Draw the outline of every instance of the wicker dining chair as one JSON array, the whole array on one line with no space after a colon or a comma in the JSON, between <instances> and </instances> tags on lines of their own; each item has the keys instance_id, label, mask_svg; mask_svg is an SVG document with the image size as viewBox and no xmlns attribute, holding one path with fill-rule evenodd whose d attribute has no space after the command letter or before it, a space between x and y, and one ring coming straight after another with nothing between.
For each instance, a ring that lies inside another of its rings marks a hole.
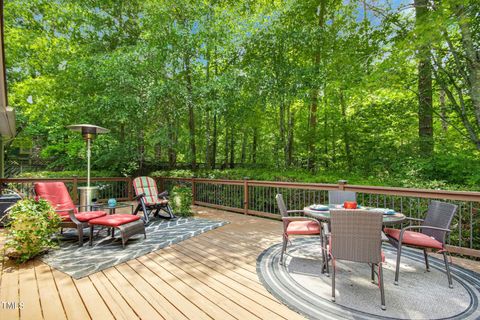
<instances>
[{"instance_id":1,"label":"wicker dining chair","mask_svg":"<svg viewBox=\"0 0 480 320\"><path fill-rule=\"evenodd\" d=\"M443 255L448 281L450 288L453 288L451 273L447 257L447 250L445 246L450 230L450 225L457 210L458 206L450 203L435 201L431 201L428 208L425 220L412 218L406 218L409 220L421 222L421 225L414 225L408 226L402 229L395 229L385 228L384 232L393 246L397 248L397 255L395 279L394 284L398 285L401 254L403 245L416 248L423 250L427 272L430 271L427 250L432 250ZM416 229L421 232L410 231Z\"/></svg>"},{"instance_id":2,"label":"wicker dining chair","mask_svg":"<svg viewBox=\"0 0 480 320\"><path fill-rule=\"evenodd\" d=\"M343 205L345 201L356 201L356 194L355 192L347 191L329 190L331 191L328 191L329 199L329 204L332 205L337 205L341 204Z\"/></svg>"},{"instance_id":3,"label":"wicker dining chair","mask_svg":"<svg viewBox=\"0 0 480 320\"><path fill-rule=\"evenodd\" d=\"M283 264L283 259L285 251L286 253L287 245L289 240L289 236L295 235L310 236L320 236L321 232L321 227L319 223L316 219L304 217L296 216L290 216L290 214L303 214L303 210L287 210L282 194L277 194L276 199L280 212L282 216L283 226L283 241L281 254L280 259L280 264Z\"/></svg>"},{"instance_id":4,"label":"wicker dining chair","mask_svg":"<svg viewBox=\"0 0 480 320\"><path fill-rule=\"evenodd\" d=\"M342 260L366 263L370 264L371 268L371 277L373 283L375 280L375 274L377 274L379 287L381 296L381 309L386 311L384 289L382 264L385 258L381 249L382 242L381 238L383 214L380 212L361 210L343 210L330 210L331 220L330 218L331 227L329 251L332 263L332 301L335 301L335 286L336 264L336 260ZM375 272L375 267L379 268Z\"/></svg>"}]
</instances>

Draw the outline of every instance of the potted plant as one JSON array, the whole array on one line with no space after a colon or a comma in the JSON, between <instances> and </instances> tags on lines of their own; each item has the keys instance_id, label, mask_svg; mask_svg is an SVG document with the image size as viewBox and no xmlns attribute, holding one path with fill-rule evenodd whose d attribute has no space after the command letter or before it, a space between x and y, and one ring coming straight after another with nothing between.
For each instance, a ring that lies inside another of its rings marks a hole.
<instances>
[{"instance_id":1,"label":"potted plant","mask_svg":"<svg viewBox=\"0 0 480 320\"><path fill-rule=\"evenodd\" d=\"M6 252L6 256L20 263L22 263L51 248L58 247L58 243L54 237L54 235L58 230L61 219L49 202L42 199L34 199L29 198L18 201L9 211L6 224L7 236L5 247Z\"/></svg>"},{"instance_id":2,"label":"potted plant","mask_svg":"<svg viewBox=\"0 0 480 320\"><path fill-rule=\"evenodd\" d=\"M184 217L188 217L194 215L191 209L192 201L192 192L191 188L183 185L175 185L172 190L172 205L175 215Z\"/></svg>"}]
</instances>

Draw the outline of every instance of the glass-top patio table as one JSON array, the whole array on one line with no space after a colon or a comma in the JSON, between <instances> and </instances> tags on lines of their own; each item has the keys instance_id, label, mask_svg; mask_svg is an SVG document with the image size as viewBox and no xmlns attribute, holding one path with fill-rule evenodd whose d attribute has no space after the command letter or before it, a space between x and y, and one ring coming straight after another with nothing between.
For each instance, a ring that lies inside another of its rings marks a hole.
<instances>
[{"instance_id":1,"label":"glass-top patio table","mask_svg":"<svg viewBox=\"0 0 480 320\"><path fill-rule=\"evenodd\" d=\"M322 224L323 221L324 225L321 229L321 244L322 248L325 248L325 240L326 235L329 231L330 213L329 209L344 209L342 205L312 205L304 208L303 210L305 215L309 216L316 219ZM384 208L378 208L358 206L356 209L348 209L351 210L363 210L380 211L384 212L383 217L383 226L387 226L402 223L406 218L405 214L400 213ZM327 262L328 256L324 250L322 250L322 258L323 260L322 273L326 273L328 276L328 264ZM382 233L382 241L386 239L386 236ZM311 208L316 206L316 208Z\"/></svg>"},{"instance_id":2,"label":"glass-top patio table","mask_svg":"<svg viewBox=\"0 0 480 320\"><path fill-rule=\"evenodd\" d=\"M312 209L311 205L306 207L303 210L305 214L316 219L320 222L330 222L330 209L343 209L343 206L339 205L331 205L327 206L323 206L326 208L324 210ZM391 213L383 215L383 224L384 226L396 224L403 222L407 218L404 214L396 212ZM356 208L359 210L366 210L388 212L387 209L383 208L363 207L364 206Z\"/></svg>"}]
</instances>

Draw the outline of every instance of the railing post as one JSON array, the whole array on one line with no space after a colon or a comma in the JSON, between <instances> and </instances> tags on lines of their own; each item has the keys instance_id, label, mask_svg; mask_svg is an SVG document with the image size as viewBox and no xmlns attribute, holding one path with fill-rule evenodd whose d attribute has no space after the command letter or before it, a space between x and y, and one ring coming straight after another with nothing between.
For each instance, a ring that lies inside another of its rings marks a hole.
<instances>
[{"instance_id":1,"label":"railing post","mask_svg":"<svg viewBox=\"0 0 480 320\"><path fill-rule=\"evenodd\" d=\"M73 176L73 180L72 195L74 203L76 204L80 203L78 201L78 178L77 176Z\"/></svg>"},{"instance_id":2,"label":"railing post","mask_svg":"<svg viewBox=\"0 0 480 320\"><path fill-rule=\"evenodd\" d=\"M157 177L157 184L159 187L159 192L161 192L165 191L165 185L163 177Z\"/></svg>"},{"instance_id":3,"label":"railing post","mask_svg":"<svg viewBox=\"0 0 480 320\"><path fill-rule=\"evenodd\" d=\"M196 195L195 195L196 193L195 178L191 178L192 188L192 204L195 205L196 199Z\"/></svg>"},{"instance_id":4,"label":"railing post","mask_svg":"<svg viewBox=\"0 0 480 320\"><path fill-rule=\"evenodd\" d=\"M127 196L129 201L133 201L133 181L131 176L128 176L127 179Z\"/></svg>"},{"instance_id":5,"label":"railing post","mask_svg":"<svg viewBox=\"0 0 480 320\"><path fill-rule=\"evenodd\" d=\"M348 182L347 180L340 180L338 181L339 189L339 190L344 191L345 189L345 187Z\"/></svg>"},{"instance_id":6,"label":"railing post","mask_svg":"<svg viewBox=\"0 0 480 320\"><path fill-rule=\"evenodd\" d=\"M249 201L248 186L248 179L246 178L244 178L244 214L248 215L248 205Z\"/></svg>"}]
</instances>

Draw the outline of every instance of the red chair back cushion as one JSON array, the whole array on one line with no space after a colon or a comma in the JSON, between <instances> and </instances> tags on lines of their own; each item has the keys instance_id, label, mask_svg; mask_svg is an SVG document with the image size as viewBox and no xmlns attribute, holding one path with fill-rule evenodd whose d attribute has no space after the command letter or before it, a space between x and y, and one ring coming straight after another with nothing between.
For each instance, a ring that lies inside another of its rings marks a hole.
<instances>
[{"instance_id":1,"label":"red chair back cushion","mask_svg":"<svg viewBox=\"0 0 480 320\"><path fill-rule=\"evenodd\" d=\"M75 215L78 211L72 200L68 191L64 183L62 182L38 182L34 184L35 192L37 196L48 201L53 206L55 210L72 210L73 208ZM58 213L63 216L68 215L68 211L63 211Z\"/></svg>"}]
</instances>

